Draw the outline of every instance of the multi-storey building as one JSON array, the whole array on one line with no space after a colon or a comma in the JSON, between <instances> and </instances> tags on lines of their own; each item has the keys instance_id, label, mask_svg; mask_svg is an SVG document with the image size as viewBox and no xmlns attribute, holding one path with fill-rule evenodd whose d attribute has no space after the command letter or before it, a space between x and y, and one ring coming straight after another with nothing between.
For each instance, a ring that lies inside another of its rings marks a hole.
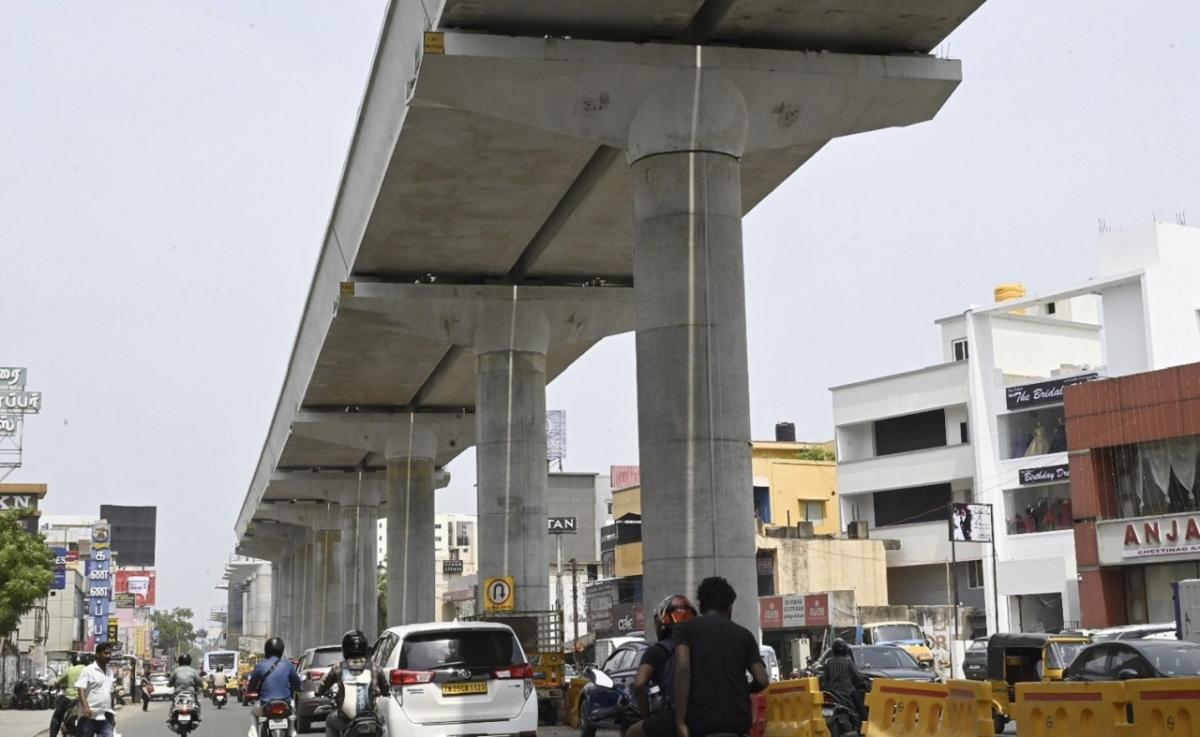
<instances>
[{"instance_id":1,"label":"multi-storey building","mask_svg":"<svg viewBox=\"0 0 1200 737\"><path fill-rule=\"evenodd\" d=\"M941 361L929 367L835 387L832 391L842 512L850 532L895 540L888 556L888 595L894 604L961 604L987 613L987 630L1046 630L1077 624L1081 619L1075 555L1066 416L1062 396L1066 386L1200 359L1200 229L1155 224L1101 236L1099 250L1100 276L1067 289L1030 297L1013 285L997 289L997 303L939 320ZM950 544L949 505L957 501L991 505L994 544ZM975 621L978 632L985 628L982 615Z\"/></svg>"}]
</instances>

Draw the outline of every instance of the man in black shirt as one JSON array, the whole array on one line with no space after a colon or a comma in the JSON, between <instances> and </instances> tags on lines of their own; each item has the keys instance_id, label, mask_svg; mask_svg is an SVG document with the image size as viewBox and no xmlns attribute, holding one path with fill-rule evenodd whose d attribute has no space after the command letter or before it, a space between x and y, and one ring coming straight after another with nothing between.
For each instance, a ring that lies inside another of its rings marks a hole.
<instances>
[{"instance_id":1,"label":"man in black shirt","mask_svg":"<svg viewBox=\"0 0 1200 737\"><path fill-rule=\"evenodd\" d=\"M732 606L737 596L733 588L722 576L703 579L697 591L701 616L675 628L675 718L678 737L704 737L717 733L748 734L752 725L751 694L765 689L770 682L755 636L750 631L732 621ZM748 682L747 671L752 675L752 682Z\"/></svg>"},{"instance_id":2,"label":"man in black shirt","mask_svg":"<svg viewBox=\"0 0 1200 737\"><path fill-rule=\"evenodd\" d=\"M823 666L822 683L824 689L841 696L854 705L860 719L863 717L862 692L865 688L867 680L857 668L848 645L841 637L833 641L831 655L827 658Z\"/></svg>"}]
</instances>

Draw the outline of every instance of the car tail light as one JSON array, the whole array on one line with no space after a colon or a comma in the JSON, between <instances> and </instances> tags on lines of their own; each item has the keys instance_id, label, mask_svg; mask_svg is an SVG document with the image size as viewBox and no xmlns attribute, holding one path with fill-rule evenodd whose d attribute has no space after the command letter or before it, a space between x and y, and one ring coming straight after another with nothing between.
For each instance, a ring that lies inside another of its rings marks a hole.
<instances>
[{"instance_id":1,"label":"car tail light","mask_svg":"<svg viewBox=\"0 0 1200 737\"><path fill-rule=\"evenodd\" d=\"M324 672L317 670L311 670L306 674L309 679L314 681L321 680L324 676Z\"/></svg>"},{"instance_id":2,"label":"car tail light","mask_svg":"<svg viewBox=\"0 0 1200 737\"><path fill-rule=\"evenodd\" d=\"M390 682L392 686L405 686L432 683L435 673L427 671L413 671L397 669L390 672Z\"/></svg>"},{"instance_id":3,"label":"car tail light","mask_svg":"<svg viewBox=\"0 0 1200 737\"><path fill-rule=\"evenodd\" d=\"M526 664L515 665L508 668L500 669L494 671L494 677L497 679L533 679L533 670L531 665Z\"/></svg>"},{"instance_id":4,"label":"car tail light","mask_svg":"<svg viewBox=\"0 0 1200 737\"><path fill-rule=\"evenodd\" d=\"M269 716L278 718L288 716L289 707L286 702L280 701L274 701L268 707L267 712Z\"/></svg>"}]
</instances>

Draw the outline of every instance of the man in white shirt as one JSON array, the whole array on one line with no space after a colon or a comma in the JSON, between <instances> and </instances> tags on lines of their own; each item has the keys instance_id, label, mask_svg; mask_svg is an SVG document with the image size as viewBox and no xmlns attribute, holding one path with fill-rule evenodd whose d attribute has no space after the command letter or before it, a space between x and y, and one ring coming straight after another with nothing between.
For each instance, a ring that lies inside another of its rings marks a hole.
<instances>
[{"instance_id":1,"label":"man in white shirt","mask_svg":"<svg viewBox=\"0 0 1200 737\"><path fill-rule=\"evenodd\" d=\"M110 643L100 643L95 650L95 661L86 668L75 685L78 689L81 714L78 725L78 737L113 737L115 729L115 716L112 706L115 675L110 668L111 647Z\"/></svg>"}]
</instances>

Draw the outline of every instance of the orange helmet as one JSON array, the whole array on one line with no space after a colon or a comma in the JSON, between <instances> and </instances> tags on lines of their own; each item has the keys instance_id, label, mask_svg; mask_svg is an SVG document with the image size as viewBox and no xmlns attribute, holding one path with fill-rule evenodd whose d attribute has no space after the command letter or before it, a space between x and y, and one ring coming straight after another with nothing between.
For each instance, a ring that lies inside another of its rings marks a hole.
<instances>
[{"instance_id":1,"label":"orange helmet","mask_svg":"<svg viewBox=\"0 0 1200 737\"><path fill-rule=\"evenodd\" d=\"M691 620L697 616L697 611L686 596L679 594L666 596L654 611L654 621L657 634L660 639L664 638L670 631L673 626Z\"/></svg>"}]
</instances>

